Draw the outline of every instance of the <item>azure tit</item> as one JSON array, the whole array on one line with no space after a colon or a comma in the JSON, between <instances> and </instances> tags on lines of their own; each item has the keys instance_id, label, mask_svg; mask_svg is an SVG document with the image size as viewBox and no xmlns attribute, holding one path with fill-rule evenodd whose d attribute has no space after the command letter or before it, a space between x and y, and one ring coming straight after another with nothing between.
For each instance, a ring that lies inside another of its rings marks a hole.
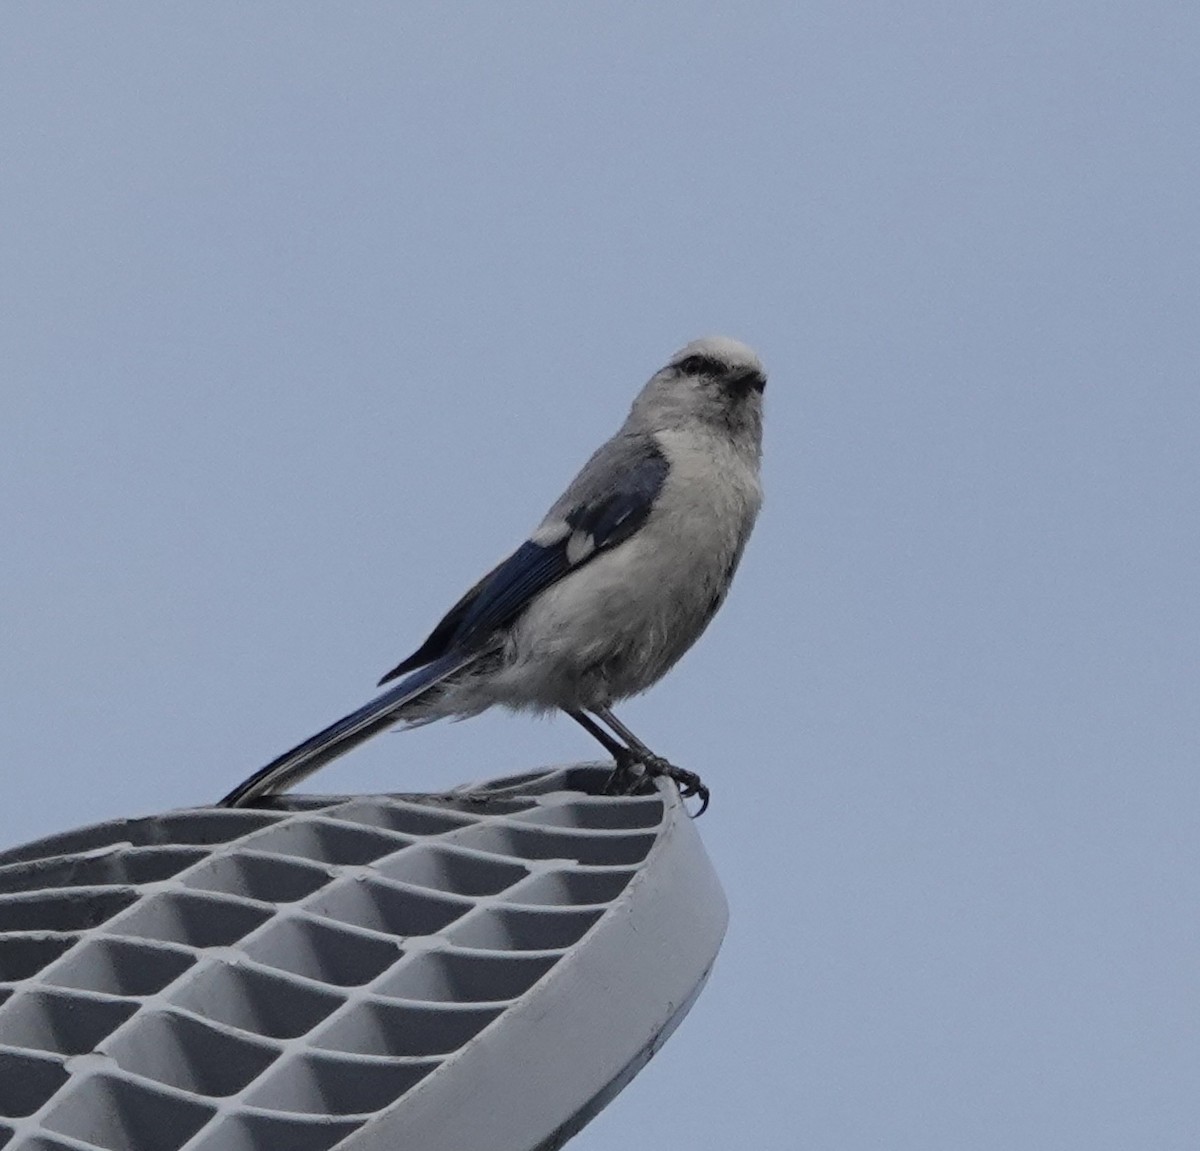
<instances>
[{"instance_id":1,"label":"azure tit","mask_svg":"<svg viewBox=\"0 0 1200 1151\"><path fill-rule=\"evenodd\" d=\"M382 677L383 693L261 768L221 800L223 806L243 806L284 790L387 727L475 715L495 705L537 712L564 711L603 745L616 761L610 791L632 791L646 774L668 776L707 807L708 791L697 776L656 755L612 713L612 704L644 691L658 681L699 638L724 600L761 505L760 465L765 371L752 350L731 338L711 337L689 343L648 380L619 431L595 452L529 538L459 599L416 651Z\"/></svg>"}]
</instances>

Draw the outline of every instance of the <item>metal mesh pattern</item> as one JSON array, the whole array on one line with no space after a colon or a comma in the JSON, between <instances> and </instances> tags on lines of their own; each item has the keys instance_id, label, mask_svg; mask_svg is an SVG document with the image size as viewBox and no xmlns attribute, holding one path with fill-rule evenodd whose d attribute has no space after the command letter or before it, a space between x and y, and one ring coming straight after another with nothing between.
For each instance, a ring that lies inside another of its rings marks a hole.
<instances>
[{"instance_id":1,"label":"metal mesh pattern","mask_svg":"<svg viewBox=\"0 0 1200 1151\"><path fill-rule=\"evenodd\" d=\"M665 791L625 799L596 796L597 770L584 768L500 781L467 795L288 800L280 810L186 810L153 818L103 823L0 854L0 1146L32 1150L188 1151L319 1151L333 1147L398 1105L531 994L618 903L680 807Z\"/></svg>"}]
</instances>

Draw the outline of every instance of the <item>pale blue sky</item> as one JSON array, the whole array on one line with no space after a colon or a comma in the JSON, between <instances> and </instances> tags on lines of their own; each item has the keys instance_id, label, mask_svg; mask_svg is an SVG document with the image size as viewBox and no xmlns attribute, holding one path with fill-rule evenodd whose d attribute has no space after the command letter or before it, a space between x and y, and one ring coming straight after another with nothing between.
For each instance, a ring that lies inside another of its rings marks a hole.
<instances>
[{"instance_id":1,"label":"pale blue sky","mask_svg":"<svg viewBox=\"0 0 1200 1151\"><path fill-rule=\"evenodd\" d=\"M663 685L623 713L651 745L707 778L715 799L700 828L733 906L730 934L709 988L666 1049L571 1148L792 1151L1193 1151L1200 1142L1200 705L1197 700L1200 566L1200 9L1176 2L651 5L207 3L187 5L7 3L0 12L0 534L0 721L4 736L3 844L91 821L211 801L261 762L363 700L466 586L522 537L665 356L694 335L722 331L754 344L769 367L765 511L728 604L704 641ZM377 740L313 781L319 789L431 789L595 754L576 726L497 715Z\"/></svg>"}]
</instances>

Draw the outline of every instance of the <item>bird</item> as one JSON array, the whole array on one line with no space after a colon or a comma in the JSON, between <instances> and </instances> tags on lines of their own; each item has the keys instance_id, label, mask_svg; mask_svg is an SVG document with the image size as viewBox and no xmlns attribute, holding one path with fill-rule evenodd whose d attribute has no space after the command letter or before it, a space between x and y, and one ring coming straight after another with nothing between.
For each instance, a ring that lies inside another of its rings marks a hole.
<instances>
[{"instance_id":1,"label":"bird","mask_svg":"<svg viewBox=\"0 0 1200 1151\"><path fill-rule=\"evenodd\" d=\"M607 793L630 794L647 776L672 778L684 797L699 796L699 815L708 807L709 791L698 775L658 756L612 713L612 704L643 692L660 680L701 636L724 601L762 504L761 466L765 368L755 352L738 340L714 335L688 343L644 384L619 431L597 449L526 540L457 600L416 650L381 677L381 694L259 769L220 800L218 806L243 808L285 790L382 730L476 715L496 705L515 711L564 712L593 736L615 760Z\"/></svg>"}]
</instances>

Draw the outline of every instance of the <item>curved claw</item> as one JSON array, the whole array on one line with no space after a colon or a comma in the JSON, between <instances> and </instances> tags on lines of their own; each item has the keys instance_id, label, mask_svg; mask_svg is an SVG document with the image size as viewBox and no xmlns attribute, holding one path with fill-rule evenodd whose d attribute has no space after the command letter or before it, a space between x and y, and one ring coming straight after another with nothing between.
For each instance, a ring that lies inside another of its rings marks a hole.
<instances>
[{"instance_id":1,"label":"curved claw","mask_svg":"<svg viewBox=\"0 0 1200 1151\"><path fill-rule=\"evenodd\" d=\"M675 766L665 759L656 755L644 755L638 761L650 776L664 776L675 782L683 798L699 797L701 801L700 809L691 817L696 819L708 809L711 793L698 774Z\"/></svg>"},{"instance_id":2,"label":"curved claw","mask_svg":"<svg viewBox=\"0 0 1200 1151\"><path fill-rule=\"evenodd\" d=\"M679 769L674 769L678 774L670 772L664 773L674 780L679 787L681 796L686 799L696 796L700 797L701 803L699 808L691 817L698 818L707 810L710 800L710 791L697 774Z\"/></svg>"}]
</instances>

